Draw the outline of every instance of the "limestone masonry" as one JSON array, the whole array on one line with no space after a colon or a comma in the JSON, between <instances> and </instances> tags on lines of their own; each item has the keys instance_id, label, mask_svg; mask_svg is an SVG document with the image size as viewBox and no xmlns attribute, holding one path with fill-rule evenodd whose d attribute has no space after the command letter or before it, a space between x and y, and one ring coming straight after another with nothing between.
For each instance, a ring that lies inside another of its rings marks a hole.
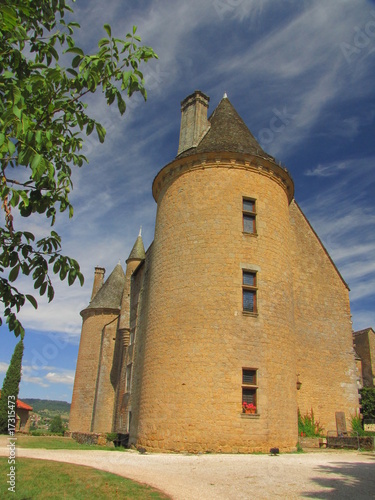
<instances>
[{"instance_id":1,"label":"limestone masonry","mask_svg":"<svg viewBox=\"0 0 375 500\"><path fill-rule=\"evenodd\" d=\"M298 409L304 414L311 409L326 431L336 429L335 412L344 412L349 426L351 417L358 411L358 373L353 345L348 287L316 234L294 199L294 185L289 173L261 148L226 96L207 119L209 97L197 90L181 103L182 116L178 156L158 173L153 184L153 195L158 205L154 240L146 253L140 234L126 263L126 273L119 263L104 283L104 268L96 268L91 302L82 313L83 322L70 417L70 431L129 433L130 443L154 451L185 451L244 452L294 449L298 438Z\"/></svg>"}]
</instances>

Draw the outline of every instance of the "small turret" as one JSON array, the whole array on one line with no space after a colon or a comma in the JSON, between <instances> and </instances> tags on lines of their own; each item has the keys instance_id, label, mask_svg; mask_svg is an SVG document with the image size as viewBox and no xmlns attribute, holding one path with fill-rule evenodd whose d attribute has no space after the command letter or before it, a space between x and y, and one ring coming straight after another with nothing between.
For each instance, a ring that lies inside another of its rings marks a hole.
<instances>
[{"instance_id":1,"label":"small turret","mask_svg":"<svg viewBox=\"0 0 375 500\"><path fill-rule=\"evenodd\" d=\"M131 273L139 263L145 259L145 251L141 231L142 233L142 228L140 228L140 230L139 234L126 262L127 266L127 274L128 272L128 268L131 268ZM135 263L137 265L131 265L131 263Z\"/></svg>"}]
</instances>

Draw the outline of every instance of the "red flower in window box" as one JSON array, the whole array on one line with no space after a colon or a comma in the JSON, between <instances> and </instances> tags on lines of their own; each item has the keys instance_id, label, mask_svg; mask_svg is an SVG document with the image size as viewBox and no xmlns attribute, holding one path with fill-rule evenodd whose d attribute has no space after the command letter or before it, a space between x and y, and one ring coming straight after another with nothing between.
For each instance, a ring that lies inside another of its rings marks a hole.
<instances>
[{"instance_id":1,"label":"red flower in window box","mask_svg":"<svg viewBox=\"0 0 375 500\"><path fill-rule=\"evenodd\" d=\"M257 413L256 412L256 406L252 403L243 402L242 406L243 410L244 413L253 414Z\"/></svg>"}]
</instances>

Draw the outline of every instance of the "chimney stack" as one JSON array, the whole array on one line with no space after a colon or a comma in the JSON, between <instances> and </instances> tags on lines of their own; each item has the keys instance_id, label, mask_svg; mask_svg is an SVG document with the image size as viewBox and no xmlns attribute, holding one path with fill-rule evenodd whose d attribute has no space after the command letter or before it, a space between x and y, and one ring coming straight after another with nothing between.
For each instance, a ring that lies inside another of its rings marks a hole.
<instances>
[{"instance_id":1,"label":"chimney stack","mask_svg":"<svg viewBox=\"0 0 375 500\"><path fill-rule=\"evenodd\" d=\"M92 294L90 301L92 301L103 284L105 272L105 268L99 267L95 267L94 281L93 285Z\"/></svg>"},{"instance_id":2,"label":"chimney stack","mask_svg":"<svg viewBox=\"0 0 375 500\"><path fill-rule=\"evenodd\" d=\"M181 123L178 155L187 150L198 145L200 141L209 128L210 124L207 118L207 111L209 104L209 97L197 89L195 92L184 99L181 103Z\"/></svg>"}]
</instances>

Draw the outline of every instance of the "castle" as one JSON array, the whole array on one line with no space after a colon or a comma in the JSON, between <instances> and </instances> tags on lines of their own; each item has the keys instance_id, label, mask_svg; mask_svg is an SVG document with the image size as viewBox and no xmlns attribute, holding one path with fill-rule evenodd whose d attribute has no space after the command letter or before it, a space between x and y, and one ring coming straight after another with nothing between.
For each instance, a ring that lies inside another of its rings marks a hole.
<instances>
[{"instance_id":1,"label":"castle","mask_svg":"<svg viewBox=\"0 0 375 500\"><path fill-rule=\"evenodd\" d=\"M359 410L356 366L353 345L348 287L316 234L294 199L294 183L288 171L262 149L225 95L208 119L209 97L196 90L181 103L181 130L177 157L156 174L152 190L157 206L154 241L145 253L140 234L126 262L126 272L119 263L105 282L103 268L96 268L91 303L81 312L83 322L70 417L70 431L129 433L129 443L157 451L188 451L240 452L267 451L272 445L284 450L294 450L298 435L297 410L304 414L311 409L326 431L336 429L335 412L344 412L347 420Z\"/></svg>"}]
</instances>

